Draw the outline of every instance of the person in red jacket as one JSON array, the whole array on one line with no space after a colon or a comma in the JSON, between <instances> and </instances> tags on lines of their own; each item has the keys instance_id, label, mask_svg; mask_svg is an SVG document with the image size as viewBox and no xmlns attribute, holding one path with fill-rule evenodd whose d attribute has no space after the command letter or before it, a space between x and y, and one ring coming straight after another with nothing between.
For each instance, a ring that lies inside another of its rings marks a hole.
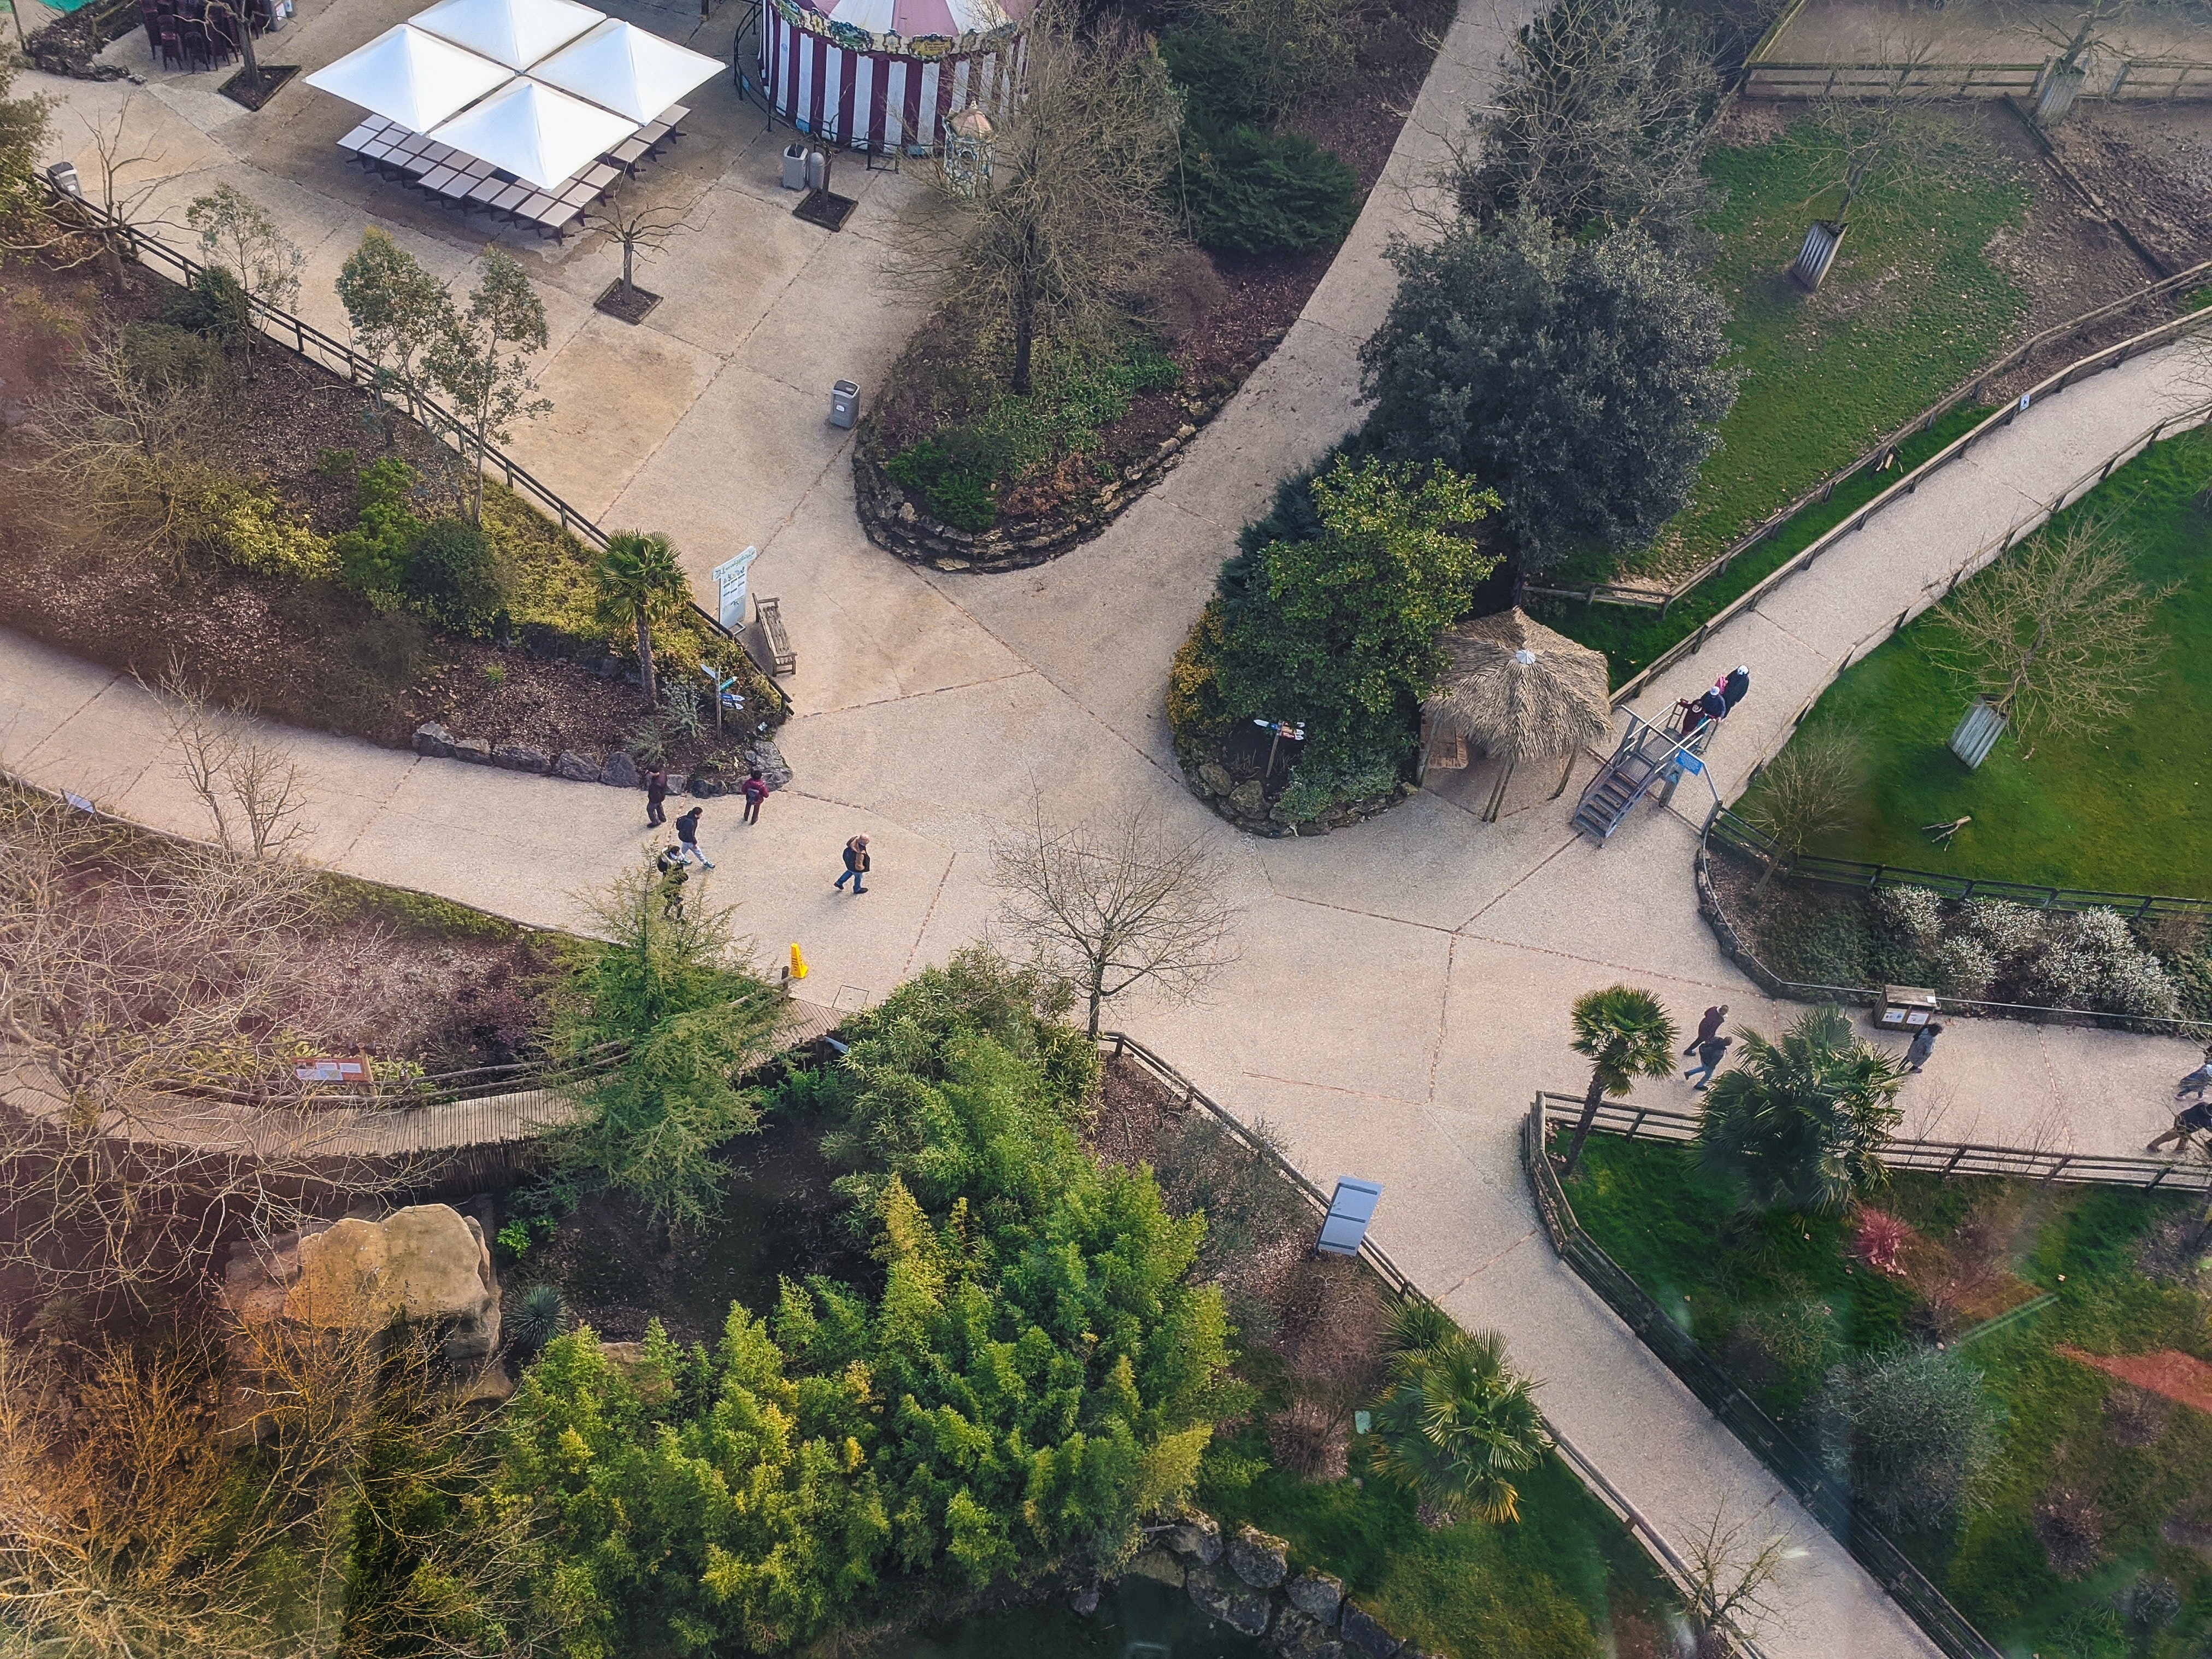
<instances>
[{"instance_id":1,"label":"person in red jacket","mask_svg":"<svg viewBox=\"0 0 2212 1659\"><path fill-rule=\"evenodd\" d=\"M753 768L741 787L745 804L742 822L747 824L757 823L761 805L769 791L759 768Z\"/></svg>"}]
</instances>

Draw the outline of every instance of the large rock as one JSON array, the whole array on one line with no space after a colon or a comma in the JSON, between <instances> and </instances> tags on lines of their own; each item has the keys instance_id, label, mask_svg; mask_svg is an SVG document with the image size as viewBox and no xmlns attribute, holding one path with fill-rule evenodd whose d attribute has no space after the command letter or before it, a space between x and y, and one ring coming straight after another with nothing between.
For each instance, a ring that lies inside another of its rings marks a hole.
<instances>
[{"instance_id":1,"label":"large rock","mask_svg":"<svg viewBox=\"0 0 2212 1659\"><path fill-rule=\"evenodd\" d=\"M628 753L618 751L609 758L600 770L599 781L605 785L626 789L641 787L642 778L635 762Z\"/></svg>"},{"instance_id":2,"label":"large rock","mask_svg":"<svg viewBox=\"0 0 2212 1659\"><path fill-rule=\"evenodd\" d=\"M1128 1565L1127 1572L1155 1580L1176 1589L1185 1588L1185 1571L1182 1563L1166 1551L1159 1549L1149 1549L1139 1553Z\"/></svg>"},{"instance_id":3,"label":"large rock","mask_svg":"<svg viewBox=\"0 0 2212 1659\"><path fill-rule=\"evenodd\" d=\"M419 726L414 735L413 746L417 754L432 757L451 757L454 752L454 743L450 732L442 724L433 721Z\"/></svg>"},{"instance_id":4,"label":"large rock","mask_svg":"<svg viewBox=\"0 0 2212 1659\"><path fill-rule=\"evenodd\" d=\"M1285 1594L1292 1607L1325 1627L1334 1627L1343 1601L1343 1583L1334 1577L1310 1571L1287 1583Z\"/></svg>"},{"instance_id":5,"label":"large rock","mask_svg":"<svg viewBox=\"0 0 2212 1659\"><path fill-rule=\"evenodd\" d=\"M1370 1615L1350 1603L1345 1604L1339 1632L1348 1650L1374 1659L1393 1659L1404 1645Z\"/></svg>"},{"instance_id":6,"label":"large rock","mask_svg":"<svg viewBox=\"0 0 2212 1659\"><path fill-rule=\"evenodd\" d=\"M1264 786L1261 781L1254 780L1236 786L1230 793L1229 799L1231 805L1238 813L1255 817L1266 810Z\"/></svg>"},{"instance_id":7,"label":"large rock","mask_svg":"<svg viewBox=\"0 0 2212 1659\"><path fill-rule=\"evenodd\" d=\"M301 1237L288 1236L270 1247L234 1250L226 1275L223 1298L236 1317L248 1325L279 1322L296 1331L385 1328L394 1318L432 1324L441 1331L444 1354L457 1364L481 1361L497 1346L501 1322L498 1284L481 1224L443 1203L405 1207L379 1223L351 1217Z\"/></svg>"},{"instance_id":8,"label":"large rock","mask_svg":"<svg viewBox=\"0 0 2212 1659\"><path fill-rule=\"evenodd\" d=\"M1198 779L1206 793L1215 795L1228 795L1235 787L1234 781L1228 770L1217 761L1209 760L1200 763L1197 769Z\"/></svg>"},{"instance_id":9,"label":"large rock","mask_svg":"<svg viewBox=\"0 0 2212 1659\"><path fill-rule=\"evenodd\" d=\"M599 777L602 769L599 763L576 751L562 750L555 763L555 773L565 779L580 781L595 781Z\"/></svg>"},{"instance_id":10,"label":"large rock","mask_svg":"<svg viewBox=\"0 0 2212 1659\"><path fill-rule=\"evenodd\" d=\"M453 757L461 761L480 764L490 764L492 760L492 749L488 738L462 738L454 740L452 751Z\"/></svg>"},{"instance_id":11,"label":"large rock","mask_svg":"<svg viewBox=\"0 0 2212 1659\"><path fill-rule=\"evenodd\" d=\"M764 738L748 744L743 751L743 760L747 771L757 768L772 792L787 787L793 775L775 744Z\"/></svg>"},{"instance_id":12,"label":"large rock","mask_svg":"<svg viewBox=\"0 0 2212 1659\"><path fill-rule=\"evenodd\" d=\"M1192 1602L1209 1616L1248 1634L1258 1637L1267 1630L1272 1609L1272 1600L1266 1592L1247 1587L1231 1575L1224 1573L1217 1568L1200 1565L1189 1568L1185 1586Z\"/></svg>"},{"instance_id":13,"label":"large rock","mask_svg":"<svg viewBox=\"0 0 2212 1659\"><path fill-rule=\"evenodd\" d=\"M1247 1523L1228 1543L1225 1551L1229 1566L1245 1583L1264 1590L1281 1583L1288 1575L1287 1541L1267 1534Z\"/></svg>"},{"instance_id":14,"label":"large rock","mask_svg":"<svg viewBox=\"0 0 2212 1659\"><path fill-rule=\"evenodd\" d=\"M1202 1512L1193 1512L1163 1535L1169 1549L1209 1566L1218 1561L1223 1553L1223 1544L1218 1522Z\"/></svg>"},{"instance_id":15,"label":"large rock","mask_svg":"<svg viewBox=\"0 0 2212 1659\"><path fill-rule=\"evenodd\" d=\"M1285 1659L1343 1659L1345 1650L1341 1643L1333 1638L1324 1625L1293 1607L1279 1611L1267 1639L1268 1646Z\"/></svg>"},{"instance_id":16,"label":"large rock","mask_svg":"<svg viewBox=\"0 0 2212 1659\"><path fill-rule=\"evenodd\" d=\"M493 763L502 769L543 775L552 767L552 757L543 750L529 744L510 743L499 745L491 751Z\"/></svg>"}]
</instances>

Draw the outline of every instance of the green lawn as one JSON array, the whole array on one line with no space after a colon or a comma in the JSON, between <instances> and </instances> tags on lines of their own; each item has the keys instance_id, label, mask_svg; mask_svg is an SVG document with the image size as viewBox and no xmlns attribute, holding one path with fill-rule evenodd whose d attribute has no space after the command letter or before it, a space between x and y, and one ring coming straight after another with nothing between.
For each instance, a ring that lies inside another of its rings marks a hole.
<instances>
[{"instance_id":1,"label":"green lawn","mask_svg":"<svg viewBox=\"0 0 2212 1659\"><path fill-rule=\"evenodd\" d=\"M1938 611L1926 614L1842 676L1820 700L1807 725L1840 725L1866 737L1873 765L1859 816L1814 846L1821 854L2004 879L2125 892L2212 896L2212 585L2204 569L2212 521L2196 494L2212 476L2212 434L2202 428L2165 441L2116 474L2068 514L2099 514L2133 550L2137 579L2153 589L2179 584L2159 608L2169 643L2152 690L2107 732L2040 741L2029 761L2009 734L1978 770L1970 771L1948 751L1948 739L1971 697L1924 648L1945 628ZM1919 827L1967 815L1974 819L1944 851L1929 848Z\"/></svg>"},{"instance_id":2,"label":"green lawn","mask_svg":"<svg viewBox=\"0 0 2212 1659\"><path fill-rule=\"evenodd\" d=\"M2212 1562L2199 1540L2212 1541L2212 1415L2160 1403L2148 1437L2111 1415L2107 1404L2125 1385L2057 1351L2062 1345L2102 1355L2174 1349L2212 1359L2212 1328L2196 1293L2148 1279L2136 1267L2137 1245L2149 1229L2184 1211L2184 1201L2113 1190L1899 1176L1871 1200L1932 1238L1956 1244L1970 1219L1996 1240L2008 1271L2057 1299L1971 1342L1966 1351L2004 1409L2003 1445L1983 1501L1953 1534L1896 1540L1969 1617L2008 1654L2071 1659L2195 1659L2212 1633ZM1844 1257L1840 1223L1789 1216L1736 1219L1722 1189L1696 1169L1693 1149L1599 1136L1592 1139L1570 1196L1583 1227L1653 1296L1678 1314L1708 1352L1741 1371L1731 1335L1749 1315L1820 1334L1790 1380L1752 1388L1767 1407L1809 1441L1809 1400L1823 1366L1847 1353L1893 1344L1924 1317L1914 1291ZM2101 1558L2078 1580L2055 1572L2033 1522L2038 1500L2061 1486L2089 1494L2105 1520ZM2183 1597L2177 1622L2138 1644L2114 1610L2114 1595L2147 1572L2171 1580Z\"/></svg>"}]
</instances>

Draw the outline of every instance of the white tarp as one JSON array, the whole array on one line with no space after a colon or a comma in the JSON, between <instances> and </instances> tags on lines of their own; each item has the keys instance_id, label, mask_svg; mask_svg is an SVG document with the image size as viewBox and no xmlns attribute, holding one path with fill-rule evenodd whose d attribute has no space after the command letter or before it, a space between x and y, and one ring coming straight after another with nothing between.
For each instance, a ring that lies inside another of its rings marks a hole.
<instances>
[{"instance_id":1,"label":"white tarp","mask_svg":"<svg viewBox=\"0 0 2212 1659\"><path fill-rule=\"evenodd\" d=\"M574 0L441 0L409 20L412 25L519 71L526 69L605 20L605 14Z\"/></svg>"},{"instance_id":2,"label":"white tarp","mask_svg":"<svg viewBox=\"0 0 2212 1659\"><path fill-rule=\"evenodd\" d=\"M546 190L553 189L635 133L637 123L525 77L519 77L431 132L430 137Z\"/></svg>"},{"instance_id":3,"label":"white tarp","mask_svg":"<svg viewBox=\"0 0 2212 1659\"><path fill-rule=\"evenodd\" d=\"M402 22L362 46L305 77L308 84L393 120L412 131L424 132L510 78L510 70Z\"/></svg>"},{"instance_id":4,"label":"white tarp","mask_svg":"<svg viewBox=\"0 0 2212 1659\"><path fill-rule=\"evenodd\" d=\"M625 115L635 123L647 123L725 68L719 60L699 54L627 22L611 18L532 69L532 77Z\"/></svg>"}]
</instances>

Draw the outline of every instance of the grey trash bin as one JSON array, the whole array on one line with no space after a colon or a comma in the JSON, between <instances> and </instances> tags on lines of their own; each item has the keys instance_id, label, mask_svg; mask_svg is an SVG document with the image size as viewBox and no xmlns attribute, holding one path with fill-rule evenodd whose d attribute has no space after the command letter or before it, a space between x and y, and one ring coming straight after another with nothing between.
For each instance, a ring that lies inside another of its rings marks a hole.
<instances>
[{"instance_id":1,"label":"grey trash bin","mask_svg":"<svg viewBox=\"0 0 2212 1659\"><path fill-rule=\"evenodd\" d=\"M805 186L810 190L829 191L830 185L831 164L830 155L824 150L816 149L806 154L805 163Z\"/></svg>"},{"instance_id":2,"label":"grey trash bin","mask_svg":"<svg viewBox=\"0 0 2212 1659\"><path fill-rule=\"evenodd\" d=\"M806 149L802 143L794 143L787 146L782 152L781 185L785 190L798 191L806 188Z\"/></svg>"},{"instance_id":3,"label":"grey trash bin","mask_svg":"<svg viewBox=\"0 0 2212 1659\"><path fill-rule=\"evenodd\" d=\"M832 425L846 428L851 428L855 423L860 389L856 383L841 380L832 386L830 421Z\"/></svg>"}]
</instances>

